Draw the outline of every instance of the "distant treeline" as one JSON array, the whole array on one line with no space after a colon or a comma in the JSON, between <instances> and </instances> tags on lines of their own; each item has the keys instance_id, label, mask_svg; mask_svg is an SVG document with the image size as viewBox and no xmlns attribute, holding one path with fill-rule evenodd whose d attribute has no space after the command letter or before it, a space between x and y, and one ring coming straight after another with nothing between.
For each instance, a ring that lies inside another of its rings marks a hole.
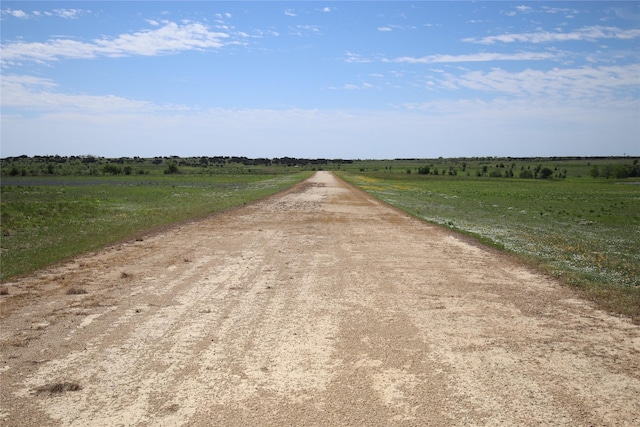
<instances>
[{"instance_id":1,"label":"distant treeline","mask_svg":"<svg viewBox=\"0 0 640 427\"><path fill-rule=\"evenodd\" d=\"M90 155L78 156L61 156L57 155L37 156L30 157L25 155L20 156L3 158L3 162L13 162L23 160L30 160L37 163L66 163L70 161L79 161L83 163L101 163L107 161L111 163L122 164L133 162L140 163L150 162L154 164L161 164L164 162L173 161L184 166L195 166L213 164L241 164L247 166L257 166L261 165L265 166L274 165L298 166L332 164L348 164L353 163L353 160L336 159L328 159L320 158L314 159L287 157L275 158L253 158L234 156L212 156L190 157L170 156L146 158L133 157L108 158Z\"/></svg>"},{"instance_id":2,"label":"distant treeline","mask_svg":"<svg viewBox=\"0 0 640 427\"><path fill-rule=\"evenodd\" d=\"M619 179L640 177L639 157L608 157L604 156L594 157L567 156L559 157L508 157L402 158L382 160L281 157L273 158L251 158L243 156L196 156L188 157L172 156L107 158L93 155L69 156L52 155L31 157L23 156L0 158L0 171L3 176L59 176L82 175L136 175L159 174L278 174L291 172L290 167L302 170L339 170L363 173L414 173L418 175L480 177L497 178L562 179L570 177L615 178Z\"/></svg>"},{"instance_id":3,"label":"distant treeline","mask_svg":"<svg viewBox=\"0 0 640 427\"><path fill-rule=\"evenodd\" d=\"M162 173L169 174L198 172L203 173L276 173L284 167L300 167L318 169L329 164L335 166L351 164L354 160L332 159L326 159L322 158L314 159L287 157L273 158L251 158L240 156L201 156L197 157L161 156L147 158L131 157L107 158L93 155L71 156L52 155L31 157L24 155L0 159L1 173L5 176L78 175L142 175L152 173Z\"/></svg>"}]
</instances>

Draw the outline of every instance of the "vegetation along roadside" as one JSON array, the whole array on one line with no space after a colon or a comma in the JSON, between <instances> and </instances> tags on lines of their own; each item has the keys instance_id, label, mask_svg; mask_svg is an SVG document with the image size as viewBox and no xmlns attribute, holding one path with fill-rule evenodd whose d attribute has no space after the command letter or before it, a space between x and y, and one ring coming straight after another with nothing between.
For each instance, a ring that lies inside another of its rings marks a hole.
<instances>
[{"instance_id":1,"label":"vegetation along roadside","mask_svg":"<svg viewBox=\"0 0 640 427\"><path fill-rule=\"evenodd\" d=\"M500 179L473 173L469 176L390 172L379 168L375 171L356 171L340 173L342 178L380 199L417 217L475 237L482 242L515 254L578 289L584 296L608 311L629 316L636 322L640 322L640 251L638 243L640 236L640 178L632 177L617 179L593 172L593 166L584 167L585 176L551 179ZM604 171L622 169L620 163Z\"/></svg>"},{"instance_id":2,"label":"vegetation along roadside","mask_svg":"<svg viewBox=\"0 0 640 427\"><path fill-rule=\"evenodd\" d=\"M131 238L165 225L201 217L262 198L282 190L308 177L312 173L281 169L280 173L258 171L254 173L196 174L160 174L81 176L3 176L1 188L0 230L2 255L0 260L2 282L88 251L98 249L121 240Z\"/></svg>"}]
</instances>

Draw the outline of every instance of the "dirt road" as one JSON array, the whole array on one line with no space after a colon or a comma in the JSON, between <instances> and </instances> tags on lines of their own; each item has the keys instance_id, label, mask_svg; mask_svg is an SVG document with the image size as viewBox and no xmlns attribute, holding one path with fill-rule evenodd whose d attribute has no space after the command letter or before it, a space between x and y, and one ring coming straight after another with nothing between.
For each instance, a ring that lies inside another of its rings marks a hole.
<instances>
[{"instance_id":1,"label":"dirt road","mask_svg":"<svg viewBox=\"0 0 640 427\"><path fill-rule=\"evenodd\" d=\"M596 310L551 279L525 268L503 255L472 245L444 230L405 215L346 185L329 172L322 172L283 195L84 257L8 285L9 295L1 297L1 426L73 425L78 426L216 426L567 425L640 425L640 327Z\"/></svg>"}]
</instances>

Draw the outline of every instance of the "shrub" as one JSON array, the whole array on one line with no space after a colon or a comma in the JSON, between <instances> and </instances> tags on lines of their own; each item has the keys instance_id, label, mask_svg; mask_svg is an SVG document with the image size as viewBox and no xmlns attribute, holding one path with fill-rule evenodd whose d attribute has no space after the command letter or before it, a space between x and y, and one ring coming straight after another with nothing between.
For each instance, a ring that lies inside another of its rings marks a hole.
<instances>
[{"instance_id":1,"label":"shrub","mask_svg":"<svg viewBox=\"0 0 640 427\"><path fill-rule=\"evenodd\" d=\"M552 176L553 174L553 170L549 168L542 168L540 172L540 175L542 179L546 179Z\"/></svg>"},{"instance_id":2,"label":"shrub","mask_svg":"<svg viewBox=\"0 0 640 427\"><path fill-rule=\"evenodd\" d=\"M169 163L168 161L167 167L164 172L166 174L177 174L179 173L179 169L176 162L170 161Z\"/></svg>"},{"instance_id":3,"label":"shrub","mask_svg":"<svg viewBox=\"0 0 640 427\"><path fill-rule=\"evenodd\" d=\"M533 173L528 169L524 169L519 173L519 177L525 179L533 179L534 177Z\"/></svg>"},{"instance_id":4,"label":"shrub","mask_svg":"<svg viewBox=\"0 0 640 427\"><path fill-rule=\"evenodd\" d=\"M103 173L108 174L117 175L121 173L123 169L119 166L112 164L107 164L103 166Z\"/></svg>"}]
</instances>

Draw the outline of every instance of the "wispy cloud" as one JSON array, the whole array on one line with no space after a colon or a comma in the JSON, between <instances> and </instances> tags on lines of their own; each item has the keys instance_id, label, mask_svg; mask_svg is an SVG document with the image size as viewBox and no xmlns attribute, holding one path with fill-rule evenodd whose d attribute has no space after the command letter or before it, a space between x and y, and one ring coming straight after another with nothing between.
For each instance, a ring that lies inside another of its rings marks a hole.
<instances>
[{"instance_id":1,"label":"wispy cloud","mask_svg":"<svg viewBox=\"0 0 640 427\"><path fill-rule=\"evenodd\" d=\"M349 90L353 90L368 89L373 87L373 85L365 82L366 83L358 84L344 84L341 89Z\"/></svg>"},{"instance_id":2,"label":"wispy cloud","mask_svg":"<svg viewBox=\"0 0 640 427\"><path fill-rule=\"evenodd\" d=\"M623 66L613 66L570 68L562 69L556 68L546 71L528 69L520 72L511 72L498 68L492 70L488 72L478 71L469 72L456 76L449 74L440 82L443 87L454 89L469 89L521 97L548 98L565 100L572 99L578 99L583 101L596 99L602 102L606 99L619 98L620 91L635 90L640 86L640 64L632 64Z\"/></svg>"},{"instance_id":3,"label":"wispy cloud","mask_svg":"<svg viewBox=\"0 0 640 427\"><path fill-rule=\"evenodd\" d=\"M95 95L72 95L59 92L57 83L53 80L23 75L7 75L2 78L1 84L2 102L3 108L46 113L51 112L59 113L66 111L80 111L84 114L99 113L148 113L162 111L184 110L185 107L173 105L160 106L147 101L140 101L112 95L101 96Z\"/></svg>"},{"instance_id":4,"label":"wispy cloud","mask_svg":"<svg viewBox=\"0 0 640 427\"><path fill-rule=\"evenodd\" d=\"M506 15L511 17L515 16L519 14L538 14L542 13L549 14L565 14L565 17L570 19L576 17L574 16L580 13L577 9L573 9L557 7L543 6L540 8L535 8L530 6L524 5L518 5L511 10L503 12Z\"/></svg>"},{"instance_id":5,"label":"wispy cloud","mask_svg":"<svg viewBox=\"0 0 640 427\"><path fill-rule=\"evenodd\" d=\"M284 12L285 15L288 16L292 17L296 17L297 15L293 9L286 9Z\"/></svg>"},{"instance_id":6,"label":"wispy cloud","mask_svg":"<svg viewBox=\"0 0 640 427\"><path fill-rule=\"evenodd\" d=\"M292 35L298 36L319 35L323 35L322 31L320 26L314 25L296 25L294 30L289 33Z\"/></svg>"},{"instance_id":7,"label":"wispy cloud","mask_svg":"<svg viewBox=\"0 0 640 427\"><path fill-rule=\"evenodd\" d=\"M80 9L54 9L53 11L55 15L66 19L75 19L85 13L85 11Z\"/></svg>"},{"instance_id":8,"label":"wispy cloud","mask_svg":"<svg viewBox=\"0 0 640 427\"><path fill-rule=\"evenodd\" d=\"M383 27L378 27L377 30L381 32L391 32L392 30L393 29L387 26L381 26Z\"/></svg>"},{"instance_id":9,"label":"wispy cloud","mask_svg":"<svg viewBox=\"0 0 640 427\"><path fill-rule=\"evenodd\" d=\"M62 8L58 9L54 9L51 11L41 11L35 10L31 12L31 14L22 10L6 9L2 10L2 15L8 15L12 16L16 18L25 19L37 17L58 17L66 19L76 19L83 15L92 13L91 10L79 9L69 9Z\"/></svg>"},{"instance_id":10,"label":"wispy cloud","mask_svg":"<svg viewBox=\"0 0 640 427\"><path fill-rule=\"evenodd\" d=\"M6 9L2 11L2 14L4 14L12 16L16 18L22 19L26 19L28 18L28 14L22 10Z\"/></svg>"},{"instance_id":11,"label":"wispy cloud","mask_svg":"<svg viewBox=\"0 0 640 427\"><path fill-rule=\"evenodd\" d=\"M615 27L591 26L570 32L552 32L544 31L529 33L512 33L478 38L472 37L463 39L462 41L471 43L484 44L523 42L530 43L541 43L571 41L596 41L600 39L631 39L640 37L640 29L630 29L626 30Z\"/></svg>"},{"instance_id":12,"label":"wispy cloud","mask_svg":"<svg viewBox=\"0 0 640 427\"><path fill-rule=\"evenodd\" d=\"M371 59L363 57L361 55L351 52L346 52L344 61L348 63L369 63L373 62Z\"/></svg>"},{"instance_id":13,"label":"wispy cloud","mask_svg":"<svg viewBox=\"0 0 640 427\"><path fill-rule=\"evenodd\" d=\"M558 58L558 54L554 53L534 52L521 52L512 54L498 53L482 53L458 55L451 55L439 54L420 57L400 57L391 59L383 58L382 62L419 64L448 63L481 62L498 61L525 61L548 60Z\"/></svg>"},{"instance_id":14,"label":"wispy cloud","mask_svg":"<svg viewBox=\"0 0 640 427\"><path fill-rule=\"evenodd\" d=\"M146 56L151 56L175 53L180 51L213 49L223 47L222 40L230 36L226 33L212 32L204 25L200 23L190 23L178 24L170 22L158 28L139 31L139 32L122 34L114 38L95 39L90 42L84 42L61 38L53 39L43 43L11 42L2 45L2 64L6 66L21 61L48 62L66 58L93 58L103 56L110 57L133 56L137 55Z\"/></svg>"}]
</instances>

